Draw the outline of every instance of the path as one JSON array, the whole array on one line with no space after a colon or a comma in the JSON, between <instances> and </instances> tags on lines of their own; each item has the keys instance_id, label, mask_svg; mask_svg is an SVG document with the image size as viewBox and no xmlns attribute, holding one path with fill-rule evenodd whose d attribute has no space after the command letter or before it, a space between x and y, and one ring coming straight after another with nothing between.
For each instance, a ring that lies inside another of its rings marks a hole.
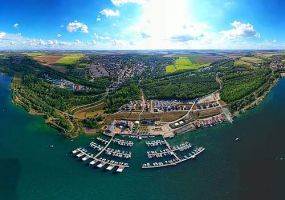
<instances>
[{"instance_id":1,"label":"path","mask_svg":"<svg viewBox=\"0 0 285 200\"><path fill-rule=\"evenodd\" d=\"M166 141L165 137L162 136L164 140L166 145L171 152L171 153L177 160L181 161L181 160L172 149L168 142Z\"/></svg>"},{"instance_id":2,"label":"path","mask_svg":"<svg viewBox=\"0 0 285 200\"><path fill-rule=\"evenodd\" d=\"M105 146L98 154L93 157L96 158L103 153L113 140L114 136L114 134L109 141Z\"/></svg>"}]
</instances>

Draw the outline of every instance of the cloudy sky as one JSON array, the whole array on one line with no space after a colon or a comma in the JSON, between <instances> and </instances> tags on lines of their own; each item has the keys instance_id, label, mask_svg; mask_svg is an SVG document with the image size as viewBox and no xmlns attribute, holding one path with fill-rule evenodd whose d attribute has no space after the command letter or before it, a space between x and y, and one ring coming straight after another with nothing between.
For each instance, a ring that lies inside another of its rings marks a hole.
<instances>
[{"instance_id":1,"label":"cloudy sky","mask_svg":"<svg viewBox=\"0 0 285 200\"><path fill-rule=\"evenodd\" d=\"M117 49L285 49L285 16L283 12L285 8L285 2L280 0L164 0L0 0L0 49L4 50L25 49L106 49L110 50Z\"/></svg>"}]
</instances>

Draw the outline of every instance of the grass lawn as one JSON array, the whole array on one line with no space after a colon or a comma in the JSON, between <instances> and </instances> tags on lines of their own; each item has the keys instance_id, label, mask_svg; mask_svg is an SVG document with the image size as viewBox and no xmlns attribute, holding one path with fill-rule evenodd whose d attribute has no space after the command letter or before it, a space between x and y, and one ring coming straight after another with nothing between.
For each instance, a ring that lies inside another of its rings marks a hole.
<instances>
[{"instance_id":1,"label":"grass lawn","mask_svg":"<svg viewBox=\"0 0 285 200\"><path fill-rule=\"evenodd\" d=\"M42 53L39 53L35 52L36 53L22 53L25 55L32 57L42 56L46 54Z\"/></svg>"},{"instance_id":2,"label":"grass lawn","mask_svg":"<svg viewBox=\"0 0 285 200\"><path fill-rule=\"evenodd\" d=\"M132 120L134 121L139 119L139 116L141 116L141 118L148 119L159 119L164 122L171 122L176 120L180 118L186 114L188 112L184 111L177 111L173 112L157 113L142 112L144 113L140 114L140 112L123 112L107 115L105 120L105 124L110 124L113 120L117 119L121 119Z\"/></svg>"},{"instance_id":3,"label":"grass lawn","mask_svg":"<svg viewBox=\"0 0 285 200\"><path fill-rule=\"evenodd\" d=\"M264 60L260 58L256 57L241 57L240 59L236 60L234 64L235 66L239 66L243 65L244 66L253 67L253 65L258 64L260 64L264 62Z\"/></svg>"},{"instance_id":4,"label":"grass lawn","mask_svg":"<svg viewBox=\"0 0 285 200\"><path fill-rule=\"evenodd\" d=\"M174 65L170 65L166 66L166 73L173 73L178 71L191 70L195 70L208 65L209 64L203 64L199 63L195 64L187 57L179 57L175 62L175 64Z\"/></svg>"},{"instance_id":5,"label":"grass lawn","mask_svg":"<svg viewBox=\"0 0 285 200\"><path fill-rule=\"evenodd\" d=\"M84 54L66 54L66 55L57 61L56 64L63 65L71 65L76 63L80 58L84 57Z\"/></svg>"},{"instance_id":6,"label":"grass lawn","mask_svg":"<svg viewBox=\"0 0 285 200\"><path fill-rule=\"evenodd\" d=\"M277 54L265 53L258 53L256 54L259 58L260 57L265 59L270 58L275 55Z\"/></svg>"},{"instance_id":7,"label":"grass lawn","mask_svg":"<svg viewBox=\"0 0 285 200\"><path fill-rule=\"evenodd\" d=\"M243 57L239 59L242 61L251 63L258 64L264 62L264 60L256 57Z\"/></svg>"},{"instance_id":8,"label":"grass lawn","mask_svg":"<svg viewBox=\"0 0 285 200\"><path fill-rule=\"evenodd\" d=\"M253 65L251 63L240 60L238 60L233 63L235 64L233 65L238 66L244 65L250 67Z\"/></svg>"}]
</instances>

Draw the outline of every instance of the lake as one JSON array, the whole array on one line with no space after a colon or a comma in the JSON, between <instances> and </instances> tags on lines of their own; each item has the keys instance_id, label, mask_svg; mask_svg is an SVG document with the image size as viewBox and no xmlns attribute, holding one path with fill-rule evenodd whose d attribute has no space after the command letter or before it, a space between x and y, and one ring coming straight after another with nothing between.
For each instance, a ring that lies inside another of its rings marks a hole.
<instances>
[{"instance_id":1,"label":"lake","mask_svg":"<svg viewBox=\"0 0 285 200\"><path fill-rule=\"evenodd\" d=\"M235 119L233 124L225 123L209 129L204 129L171 138L171 143L181 142L186 140L194 144L206 147L206 151L194 161L189 161L174 167L146 170L141 169L142 160L146 159L144 141L137 141L132 149L133 157L130 163L131 167L120 174L116 174L96 169L92 169L73 158L69 152L79 146L86 146L94 138L84 136L73 140L65 138L54 129L48 126L40 116L32 116L28 114L21 108L12 104L10 86L11 78L5 75L0 75L0 199L15 200L71 200L100 199L104 200L121 199L128 200L139 199L156 200L160 199L165 200L181 199L208 200L268 199L285 199L283 191L285 180L284 172L285 152L285 79L280 80L262 103L254 109ZM239 138L238 142L234 138Z\"/></svg>"}]
</instances>

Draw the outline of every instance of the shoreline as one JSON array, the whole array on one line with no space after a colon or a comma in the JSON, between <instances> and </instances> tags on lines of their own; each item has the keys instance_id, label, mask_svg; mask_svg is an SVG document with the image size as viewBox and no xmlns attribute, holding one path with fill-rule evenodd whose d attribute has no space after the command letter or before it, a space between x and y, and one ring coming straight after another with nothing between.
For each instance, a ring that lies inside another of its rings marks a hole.
<instances>
[{"instance_id":1,"label":"shoreline","mask_svg":"<svg viewBox=\"0 0 285 200\"><path fill-rule=\"evenodd\" d=\"M253 109L263 102L266 97L272 90L274 86L278 83L281 78L277 78L279 79L275 79L274 81L266 91L259 97L249 104L245 106L245 107L238 111L233 112L232 114L234 118L237 117L238 117L242 114L249 110Z\"/></svg>"},{"instance_id":2,"label":"shoreline","mask_svg":"<svg viewBox=\"0 0 285 200\"><path fill-rule=\"evenodd\" d=\"M254 101L247 105L239 111L232 113L232 115L234 118L239 116L247 111L252 109L259 105L269 93L272 89L279 81L282 78L279 78L274 80L274 81L270 86L263 94ZM89 130L89 131L84 128L80 131L80 133L76 135L72 134L67 134L66 130L55 123L49 120L45 120L45 123L49 124L49 125L70 138L75 138L79 136L81 132L82 133L87 136L93 136L97 134L99 133L93 130ZM13 77L10 86L12 94L12 103L16 105L20 106L25 109L25 106L23 102L19 99L18 94L15 93L13 83L15 77ZM43 116L44 118L48 114L32 109L28 111L26 110L28 114L38 116ZM183 134L198 131L196 130L200 130L196 128L195 129L189 130L184 132Z\"/></svg>"}]
</instances>

